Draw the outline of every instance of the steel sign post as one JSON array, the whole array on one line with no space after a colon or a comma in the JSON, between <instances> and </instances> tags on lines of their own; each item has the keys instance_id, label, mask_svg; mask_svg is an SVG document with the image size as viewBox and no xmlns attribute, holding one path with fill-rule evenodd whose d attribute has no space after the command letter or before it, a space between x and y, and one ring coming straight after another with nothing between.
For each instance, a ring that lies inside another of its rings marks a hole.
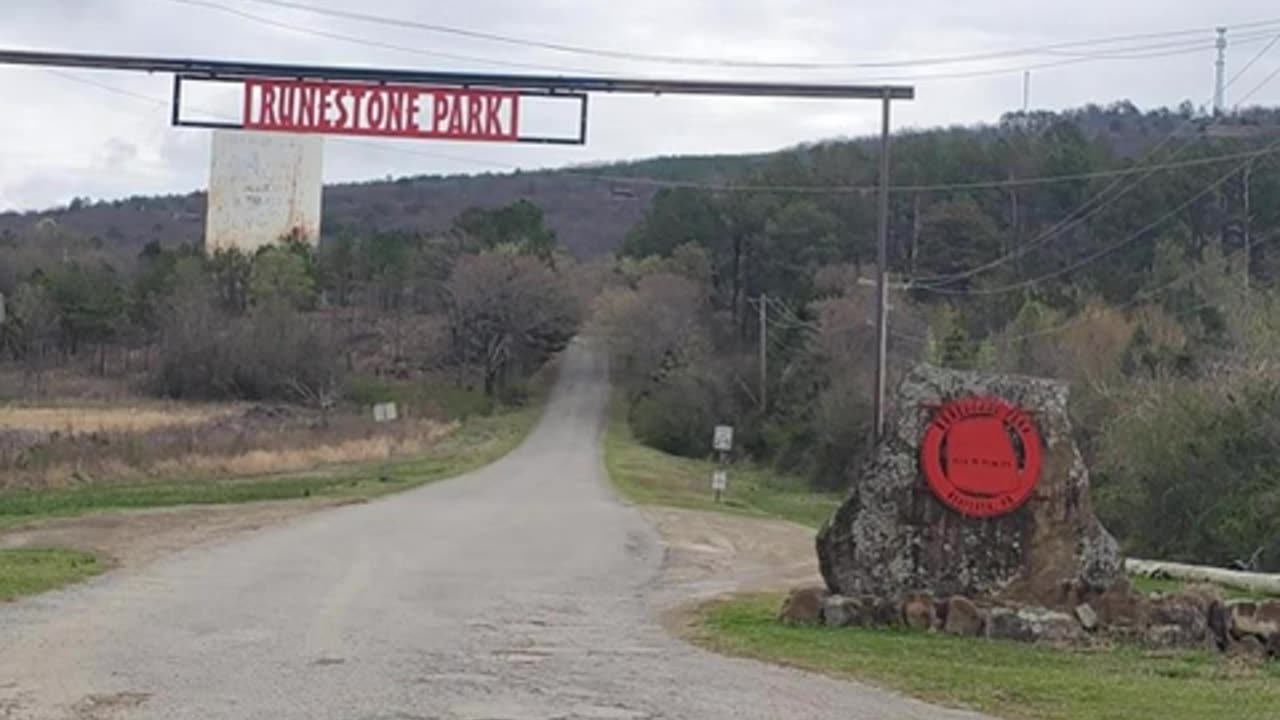
<instances>
[{"instance_id":1,"label":"steel sign post","mask_svg":"<svg viewBox=\"0 0 1280 720\"><path fill-rule=\"evenodd\" d=\"M888 230L890 171L890 96L887 89L882 100L882 119L880 151L876 274L876 359L873 395L873 441L879 442L884 431L888 336L888 250Z\"/></svg>"},{"instance_id":2,"label":"steel sign post","mask_svg":"<svg viewBox=\"0 0 1280 720\"><path fill-rule=\"evenodd\" d=\"M727 489L727 468L728 456L732 449L734 430L732 426L724 425L719 425L714 428L713 437L713 448L718 457L718 465L713 474L712 481L713 497L715 502L720 503L723 494Z\"/></svg>"}]
</instances>

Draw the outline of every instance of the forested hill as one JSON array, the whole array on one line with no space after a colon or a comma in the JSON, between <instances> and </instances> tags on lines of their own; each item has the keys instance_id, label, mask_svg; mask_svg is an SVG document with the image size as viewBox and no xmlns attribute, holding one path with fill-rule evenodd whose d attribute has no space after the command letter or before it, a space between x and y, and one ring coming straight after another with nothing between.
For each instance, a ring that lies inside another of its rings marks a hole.
<instances>
[{"instance_id":1,"label":"forested hill","mask_svg":"<svg viewBox=\"0 0 1280 720\"><path fill-rule=\"evenodd\" d=\"M325 192L325 227L331 231L346 229L362 234L393 230L440 231L448 229L459 213L470 207L494 208L525 198L539 205L563 244L578 257L593 257L617 250L650 205L659 185L648 181L768 184L865 184L874 182L873 144L860 140L826 142L760 155L669 157L542 172L439 177L431 176L328 186ZM896 181L962 182L1000 179L1032 170L1008 161L1019 148L1000 145L1001 139L1039 137L1064 124L1076 128L1087 143L1085 155L1050 159L1057 169L1087 171L1116 166L1175 132L1193 141L1204 121L1187 122L1194 114L1191 106L1142 112L1127 102L1106 107L1092 106L1059 114L1010 115L993 125L912 132L899 139L895 170ZM203 235L204 197L202 193L158 197L141 197L102 202L82 198L65 207L42 212L0 213L0 238L14 243L40 229L59 228L58 236L86 241L113 254L132 254L154 240L165 245L197 242ZM1278 122L1275 113L1254 110L1241 121L1262 125Z\"/></svg>"},{"instance_id":2,"label":"forested hill","mask_svg":"<svg viewBox=\"0 0 1280 720\"><path fill-rule=\"evenodd\" d=\"M324 226L327 233L350 229L361 234L401 230L446 231L461 212L472 207L501 207L524 197L540 206L563 244L579 258L606 254L620 245L629 229L637 222L652 199L654 190L649 187L626 187L562 172L467 176L401 178L397 180L326 186L324 193ZM134 255L152 241L168 246L199 242L204 234L205 194L201 193L160 197L137 197L109 202L73 201L70 206L43 212L0 214L0 240L10 236L20 238L51 226L111 251Z\"/></svg>"}]
</instances>

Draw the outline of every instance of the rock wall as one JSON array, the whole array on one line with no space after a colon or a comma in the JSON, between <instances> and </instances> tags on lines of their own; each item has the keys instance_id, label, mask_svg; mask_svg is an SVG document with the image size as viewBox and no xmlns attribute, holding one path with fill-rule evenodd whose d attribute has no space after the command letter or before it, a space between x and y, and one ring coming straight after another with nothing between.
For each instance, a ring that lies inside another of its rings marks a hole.
<instances>
[{"instance_id":1,"label":"rock wall","mask_svg":"<svg viewBox=\"0 0 1280 720\"><path fill-rule=\"evenodd\" d=\"M850 495L818 534L817 547L822 573L831 592L842 595L899 598L920 590L939 596L993 597L1070 610L1082 589L1101 592L1123 573L1117 544L1096 518L1089 499L1090 475L1073 441L1067 408L1068 392L1066 384L1040 379L947 370L921 365L912 370L898 389L895 415L889 418L886 436L852 482ZM997 397L1028 412L1040 435L1044 459L1039 481L1031 498L1014 512L993 518L969 518L937 500L920 470L920 443L938 407L946 402L967 397Z\"/></svg>"},{"instance_id":2,"label":"rock wall","mask_svg":"<svg viewBox=\"0 0 1280 720\"><path fill-rule=\"evenodd\" d=\"M1224 600L1219 588L1202 584L1174 593L1145 594L1134 590L1124 578L1103 592L1087 594L1071 613L1018 603L1008 604L956 596L937 598L919 591L896 601L872 596L852 597L829 593L825 588L809 587L793 590L780 611L779 620L788 624L821 624L832 628L855 627L892 627L962 636L1066 646L1108 646L1117 642L1154 650L1222 651L1230 655L1255 659L1280 658L1280 601Z\"/></svg>"}]
</instances>

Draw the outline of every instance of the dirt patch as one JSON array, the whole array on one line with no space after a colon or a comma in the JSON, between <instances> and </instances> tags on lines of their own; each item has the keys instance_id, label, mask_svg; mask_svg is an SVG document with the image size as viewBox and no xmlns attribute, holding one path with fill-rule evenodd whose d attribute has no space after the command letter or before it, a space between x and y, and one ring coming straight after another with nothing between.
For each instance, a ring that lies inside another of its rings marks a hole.
<instances>
[{"instance_id":1,"label":"dirt patch","mask_svg":"<svg viewBox=\"0 0 1280 720\"><path fill-rule=\"evenodd\" d=\"M90 551L96 554L111 568L140 566L169 554L195 545L222 540L237 534L284 522L309 512L342 503L332 499L308 499L216 506L190 506L97 514L45 521L32 525L0 531L0 549L37 548L63 548Z\"/></svg>"},{"instance_id":2,"label":"dirt patch","mask_svg":"<svg viewBox=\"0 0 1280 720\"><path fill-rule=\"evenodd\" d=\"M690 631L693 611L706 600L733 593L780 591L799 585L821 583L814 543L815 531L808 527L782 520L672 508L646 507L641 510L663 537L666 551L656 602L662 624L671 632L684 636Z\"/></svg>"},{"instance_id":3,"label":"dirt patch","mask_svg":"<svg viewBox=\"0 0 1280 720\"><path fill-rule=\"evenodd\" d=\"M72 710L73 716L76 720L107 720L114 718L121 717L129 711L142 706L151 696L146 693L133 693L128 692L106 695L90 695L75 705Z\"/></svg>"}]
</instances>

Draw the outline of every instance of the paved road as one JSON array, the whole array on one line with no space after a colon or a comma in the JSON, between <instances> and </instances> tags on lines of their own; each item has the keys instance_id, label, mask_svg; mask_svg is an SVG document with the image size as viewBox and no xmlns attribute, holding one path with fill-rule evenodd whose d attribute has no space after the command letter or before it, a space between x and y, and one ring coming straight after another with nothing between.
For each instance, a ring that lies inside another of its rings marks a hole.
<instances>
[{"instance_id":1,"label":"paved road","mask_svg":"<svg viewBox=\"0 0 1280 720\"><path fill-rule=\"evenodd\" d=\"M331 510L215 545L187 550L144 567L107 575L82 586L0 607L0 718L236 718L328 720L651 718L760 720L779 718L969 718L870 688L748 661L720 658L668 637L652 618L652 598L663 554L658 539L637 512L617 502L604 482L598 447L606 389L601 364L590 352L577 347L567 354L560 384L542 422L520 449L499 463L476 473L369 504Z\"/></svg>"}]
</instances>

